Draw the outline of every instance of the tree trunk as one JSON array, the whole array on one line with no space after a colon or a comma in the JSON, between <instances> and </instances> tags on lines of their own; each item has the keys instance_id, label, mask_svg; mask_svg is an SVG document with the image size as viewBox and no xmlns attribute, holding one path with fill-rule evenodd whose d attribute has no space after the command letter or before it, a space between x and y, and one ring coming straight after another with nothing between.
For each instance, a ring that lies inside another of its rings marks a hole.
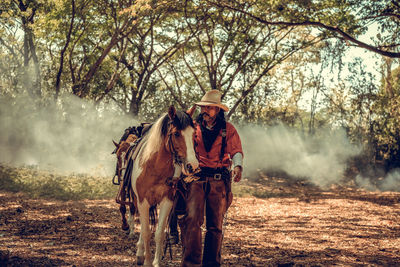
<instances>
[{"instance_id":1,"label":"tree trunk","mask_svg":"<svg viewBox=\"0 0 400 267\"><path fill-rule=\"evenodd\" d=\"M384 67L385 65L386 69L383 73L384 73L385 86L385 90L387 94L390 98L392 98L394 94L393 92L392 79L392 70L391 70L393 59L391 58L384 58L385 62Z\"/></svg>"},{"instance_id":2,"label":"tree trunk","mask_svg":"<svg viewBox=\"0 0 400 267\"><path fill-rule=\"evenodd\" d=\"M72 9L71 20L67 36L66 37L66 42L63 48L60 53L60 64L58 72L56 78L55 90L56 89L55 95L55 99L57 100L59 96L61 83L61 77L63 69L64 63L64 55L69 45L71 38L71 37L73 26L75 15L75 1L73 0L72 1L71 6L72 4Z\"/></svg>"},{"instance_id":3,"label":"tree trunk","mask_svg":"<svg viewBox=\"0 0 400 267\"><path fill-rule=\"evenodd\" d=\"M134 97L132 97L131 101L130 99L129 114L133 117L138 117L140 106L140 102Z\"/></svg>"},{"instance_id":4,"label":"tree trunk","mask_svg":"<svg viewBox=\"0 0 400 267\"><path fill-rule=\"evenodd\" d=\"M33 24L33 20L36 10L37 9L32 9L32 13L27 17L23 16L21 17L22 27L24 34L24 48L23 52L24 60L24 84L29 94L32 98L41 98L41 81L40 66L38 56L37 56L33 33L28 24ZM24 12L28 11L27 10L27 5L24 5L22 1L19 1L19 9ZM32 56L34 72L34 78L30 71L30 60Z\"/></svg>"}]
</instances>

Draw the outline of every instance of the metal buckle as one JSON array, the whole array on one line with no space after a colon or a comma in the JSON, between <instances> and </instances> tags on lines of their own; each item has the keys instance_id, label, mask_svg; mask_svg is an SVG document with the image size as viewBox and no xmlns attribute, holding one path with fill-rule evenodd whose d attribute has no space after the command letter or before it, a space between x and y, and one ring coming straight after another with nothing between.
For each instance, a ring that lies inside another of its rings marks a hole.
<instances>
[{"instance_id":1,"label":"metal buckle","mask_svg":"<svg viewBox=\"0 0 400 267\"><path fill-rule=\"evenodd\" d=\"M221 180L222 175L220 173L216 173L215 175L214 173L214 180Z\"/></svg>"}]
</instances>

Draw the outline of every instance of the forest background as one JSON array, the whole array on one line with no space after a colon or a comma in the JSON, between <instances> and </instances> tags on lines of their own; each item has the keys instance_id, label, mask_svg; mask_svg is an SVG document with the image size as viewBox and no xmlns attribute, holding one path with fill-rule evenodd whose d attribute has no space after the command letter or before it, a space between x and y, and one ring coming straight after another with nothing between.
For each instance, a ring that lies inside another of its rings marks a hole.
<instances>
[{"instance_id":1,"label":"forest background","mask_svg":"<svg viewBox=\"0 0 400 267\"><path fill-rule=\"evenodd\" d=\"M290 175L309 178L318 185L329 185L352 173L358 185L385 190L398 190L400 181L400 125L398 121L400 113L400 51L400 2L396 0L380 1L356 0L263 0L218 1L78 0L2 0L0 6L0 162L74 171L112 175L114 159L110 154L113 149L111 139L118 139L127 127L145 121L153 121L172 104L185 111L209 89L218 89L223 93L223 101L232 109L226 115L238 128L243 140L247 175L261 168L286 172ZM376 177L382 178L380 183L370 182ZM364 56L375 59L366 61Z\"/></svg>"}]
</instances>

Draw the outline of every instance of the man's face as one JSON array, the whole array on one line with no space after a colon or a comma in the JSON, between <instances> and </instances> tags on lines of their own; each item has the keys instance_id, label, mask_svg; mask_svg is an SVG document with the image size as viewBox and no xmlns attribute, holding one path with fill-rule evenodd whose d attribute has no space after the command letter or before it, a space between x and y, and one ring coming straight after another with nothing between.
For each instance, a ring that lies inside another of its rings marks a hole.
<instances>
[{"instance_id":1,"label":"man's face","mask_svg":"<svg viewBox=\"0 0 400 267\"><path fill-rule=\"evenodd\" d=\"M201 106L201 112L203 115L203 119L207 121L205 122L210 122L214 120L215 120L217 114L219 113L220 109L219 107L211 106Z\"/></svg>"}]
</instances>

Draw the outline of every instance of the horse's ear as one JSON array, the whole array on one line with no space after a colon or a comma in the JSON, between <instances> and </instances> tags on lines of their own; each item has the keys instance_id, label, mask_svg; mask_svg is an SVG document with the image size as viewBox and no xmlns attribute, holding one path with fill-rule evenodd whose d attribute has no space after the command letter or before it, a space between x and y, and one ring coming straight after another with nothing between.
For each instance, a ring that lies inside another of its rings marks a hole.
<instances>
[{"instance_id":1,"label":"horse's ear","mask_svg":"<svg viewBox=\"0 0 400 267\"><path fill-rule=\"evenodd\" d=\"M189 109L187 110L187 114L191 116L189 117L193 117L194 111L195 113L196 105L194 105Z\"/></svg>"},{"instance_id":2,"label":"horse's ear","mask_svg":"<svg viewBox=\"0 0 400 267\"><path fill-rule=\"evenodd\" d=\"M175 110L174 106L170 106L168 112L169 118L172 120L174 120L176 113L176 108Z\"/></svg>"},{"instance_id":3,"label":"horse's ear","mask_svg":"<svg viewBox=\"0 0 400 267\"><path fill-rule=\"evenodd\" d=\"M114 144L116 147L117 148L119 148L119 144L117 143L113 140L112 140Z\"/></svg>"}]
</instances>

